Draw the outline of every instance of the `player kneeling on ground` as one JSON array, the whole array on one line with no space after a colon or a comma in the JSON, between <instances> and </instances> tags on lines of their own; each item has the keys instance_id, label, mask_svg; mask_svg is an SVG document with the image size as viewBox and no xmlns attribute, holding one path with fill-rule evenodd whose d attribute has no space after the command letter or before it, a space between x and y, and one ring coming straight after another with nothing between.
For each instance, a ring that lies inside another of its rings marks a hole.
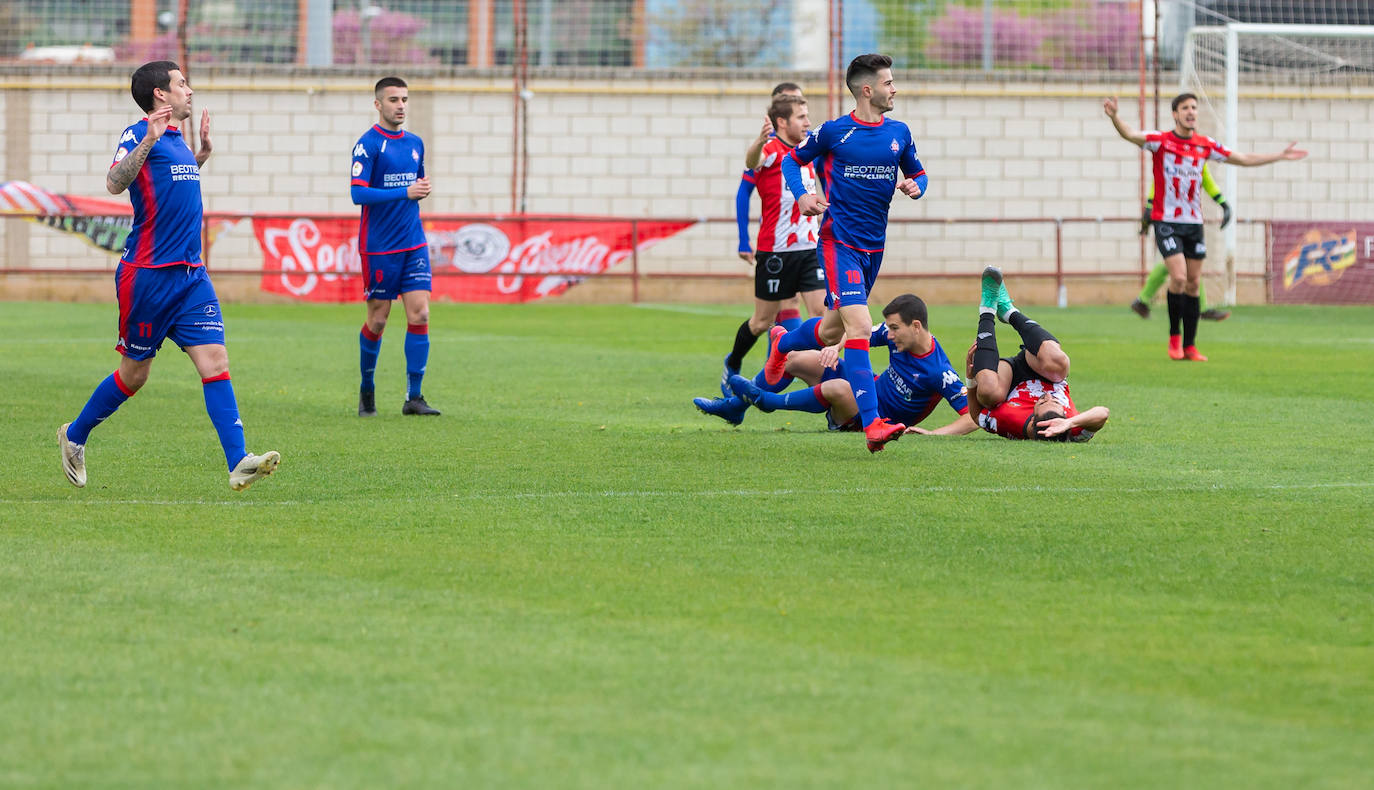
<instances>
[{"instance_id":1,"label":"player kneeling on ground","mask_svg":"<svg viewBox=\"0 0 1374 790\"><path fill-rule=\"evenodd\" d=\"M1071 361L1054 336L1015 307L1004 285L1001 270L993 265L983 271L979 323L975 344L970 350L968 369L970 395L981 406L975 421L966 419L934 431L917 428L914 432L928 434L966 434L980 428L1010 439L1029 439L1086 442L1107 423L1109 412L1106 406L1096 406L1082 413L1076 411L1066 379ZM1023 348L1015 357L999 358L994 318L1012 326L1021 336Z\"/></svg>"}]
</instances>

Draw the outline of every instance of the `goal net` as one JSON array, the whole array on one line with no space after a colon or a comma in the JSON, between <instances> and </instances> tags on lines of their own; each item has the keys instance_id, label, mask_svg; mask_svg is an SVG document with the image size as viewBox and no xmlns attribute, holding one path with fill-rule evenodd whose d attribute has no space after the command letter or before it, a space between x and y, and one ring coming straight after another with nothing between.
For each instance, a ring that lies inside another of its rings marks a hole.
<instances>
[{"instance_id":1,"label":"goal net","mask_svg":"<svg viewBox=\"0 0 1374 790\"><path fill-rule=\"evenodd\" d=\"M1215 21L1220 23L1195 26L1187 32L1179 63L1180 90L1197 94L1200 107L1199 130L1237 151L1279 151L1292 140L1314 153L1309 159L1254 169L1220 165L1214 175L1238 218L1271 220L1269 239L1262 224L1232 223L1223 230L1223 255L1208 256L1225 261L1221 278L1227 304L1236 301L1238 264L1245 275L1264 274L1273 301L1374 303L1374 263L1363 250L1374 243L1374 213L1367 202L1342 193L1340 183L1366 163L1348 145L1364 138L1361 121L1340 104L1365 105L1374 86L1374 24L1286 24ZM1298 191L1308 198L1313 190L1323 190L1331 212L1295 218L1285 199ZM1367 18L1356 14L1356 21L1374 22L1374 2ZM1343 171L1346 178L1323 176Z\"/></svg>"}]
</instances>

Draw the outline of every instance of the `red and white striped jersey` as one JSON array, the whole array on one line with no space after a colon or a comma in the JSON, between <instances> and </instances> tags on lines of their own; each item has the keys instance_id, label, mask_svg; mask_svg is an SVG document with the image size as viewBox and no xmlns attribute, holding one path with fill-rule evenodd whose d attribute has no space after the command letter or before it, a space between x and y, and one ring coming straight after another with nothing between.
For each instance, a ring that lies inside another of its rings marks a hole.
<instances>
[{"instance_id":1,"label":"red and white striped jersey","mask_svg":"<svg viewBox=\"0 0 1374 790\"><path fill-rule=\"evenodd\" d=\"M1203 220L1201 203L1202 189L1202 167L1206 160L1225 161L1233 153L1214 139L1197 133L1187 138L1177 136L1173 131L1152 131L1146 133L1146 141L1143 148L1153 154L1154 197L1151 220L1185 224L1201 224Z\"/></svg>"},{"instance_id":2,"label":"red and white striped jersey","mask_svg":"<svg viewBox=\"0 0 1374 790\"><path fill-rule=\"evenodd\" d=\"M755 170L756 186L761 199L762 211L756 252L786 252L813 249L817 246L819 227L819 216L802 216L795 198L787 187L781 172L780 161L791 153L793 147L773 136L763 147L759 163ZM814 190L815 178L814 167L809 163L801 167L803 181L808 191Z\"/></svg>"}]
</instances>

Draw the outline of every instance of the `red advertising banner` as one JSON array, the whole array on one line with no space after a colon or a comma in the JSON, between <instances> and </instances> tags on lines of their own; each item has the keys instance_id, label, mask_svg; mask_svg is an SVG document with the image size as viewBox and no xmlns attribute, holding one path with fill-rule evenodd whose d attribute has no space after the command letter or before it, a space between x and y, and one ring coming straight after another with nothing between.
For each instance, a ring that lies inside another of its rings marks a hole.
<instances>
[{"instance_id":1,"label":"red advertising banner","mask_svg":"<svg viewBox=\"0 0 1374 790\"><path fill-rule=\"evenodd\" d=\"M642 250L693 225L691 221L675 221L546 217L535 219L507 219L487 221L434 219L425 221L433 279L433 298L465 302L522 302L560 294L585 277L600 273L631 258L634 239ZM363 294L356 219L253 218L254 231L263 252L262 290L310 302L343 302L359 300ZM458 273L483 276L450 276Z\"/></svg>"},{"instance_id":2,"label":"red advertising banner","mask_svg":"<svg viewBox=\"0 0 1374 790\"><path fill-rule=\"evenodd\" d=\"M1374 222L1273 221L1270 269L1273 302L1283 304L1374 304Z\"/></svg>"}]
</instances>

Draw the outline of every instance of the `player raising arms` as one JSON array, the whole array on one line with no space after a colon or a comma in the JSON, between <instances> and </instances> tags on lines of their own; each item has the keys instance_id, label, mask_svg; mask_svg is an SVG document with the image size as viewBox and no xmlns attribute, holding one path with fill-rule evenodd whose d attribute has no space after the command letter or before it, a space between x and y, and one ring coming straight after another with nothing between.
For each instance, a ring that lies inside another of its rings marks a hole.
<instances>
[{"instance_id":1,"label":"player raising arms","mask_svg":"<svg viewBox=\"0 0 1374 790\"><path fill-rule=\"evenodd\" d=\"M361 379L358 416L376 415L374 374L383 334L394 298L401 297L406 314L407 332L404 347L408 383L407 398L401 410L404 415L440 415L425 400L420 390L429 354L429 306L432 279L425 232L419 216L419 202L431 193L424 166L424 145L419 137L400 129L407 116L408 84L394 76L379 80L374 87L374 105L380 118L357 142L352 151L351 196L353 203L362 206L358 246L362 258L367 315L359 336Z\"/></svg>"},{"instance_id":2,"label":"player raising arms","mask_svg":"<svg viewBox=\"0 0 1374 790\"><path fill-rule=\"evenodd\" d=\"M755 269L755 304L753 316L738 328L732 350L725 360L723 383L738 372L744 356L753 345L757 337L772 327L776 321L789 330L802 323L795 305L799 293L814 316L823 313L824 281L815 255L820 222L813 216L803 215L782 180L781 163L805 137L810 126L806 101L798 97L784 95L774 98L769 110L769 117L777 133L763 145L753 169L762 205ZM802 177L808 190L814 187L814 169L806 164ZM793 306L783 309L790 300Z\"/></svg>"},{"instance_id":3,"label":"player raising arms","mask_svg":"<svg viewBox=\"0 0 1374 790\"><path fill-rule=\"evenodd\" d=\"M1008 439L1049 440L1086 442L1107 423L1109 412L1106 406L1096 406L1082 413L1077 412L1066 381L1071 361L1055 337L1016 308L1005 287L1001 269L989 265L982 274L978 330L968 363L969 395L979 406L976 423L967 417L934 431L917 428L915 433L964 435L980 428ZM995 320L1010 324L1020 335L1024 347L1015 357L999 358L995 327Z\"/></svg>"},{"instance_id":4,"label":"player raising arms","mask_svg":"<svg viewBox=\"0 0 1374 790\"><path fill-rule=\"evenodd\" d=\"M166 338L171 338L189 357L201 378L205 405L228 463L230 488L239 492L277 468L281 455L273 450L260 456L248 453L228 366L222 315L215 291L202 264L202 198L198 173L212 152L208 111L201 112L199 151L193 154L176 125L192 116L192 90L177 64L165 60L142 64L131 77L131 95L147 117L122 131L105 183L111 195L128 190L135 218L115 274L119 316L119 367L99 384L76 419L57 430L63 469L72 485L84 487L87 481L84 454L90 432L147 383L153 358Z\"/></svg>"},{"instance_id":5,"label":"player raising arms","mask_svg":"<svg viewBox=\"0 0 1374 790\"><path fill-rule=\"evenodd\" d=\"M967 392L959 375L953 370L943 349L928 328L928 313L925 303L914 294L902 294L882 308L884 323L873 328L870 339L871 346L886 346L889 351L889 367L873 381L882 418L912 426L924 421L942 398L961 416L968 413ZM737 398L766 412L781 410L827 413L831 430L859 431L858 407L835 348L794 352L787 357L787 374L808 382L810 388L782 394L770 393L755 382L738 375L730 379L731 388Z\"/></svg>"},{"instance_id":6,"label":"player raising arms","mask_svg":"<svg viewBox=\"0 0 1374 790\"><path fill-rule=\"evenodd\" d=\"M904 427L879 416L868 346L873 321L866 301L881 266L889 208L895 190L915 200L923 195L928 182L907 124L884 117L893 107L896 93L889 56L874 54L857 56L848 67L845 82L856 100L856 109L847 116L825 122L782 162L782 173L803 215L823 214L818 255L826 276L828 310L823 317L811 319L797 329L784 333L779 326L771 330L769 354L764 370L767 383L779 382L784 373L787 352L817 348L843 341L846 376L856 399L868 446L873 453L902 433ZM806 190L802 177L802 166L818 160L829 203Z\"/></svg>"},{"instance_id":7,"label":"player raising arms","mask_svg":"<svg viewBox=\"0 0 1374 790\"><path fill-rule=\"evenodd\" d=\"M1154 201L1151 218L1154 223L1156 244L1168 267L1169 357L1175 360L1207 361L1194 345L1200 314L1199 281L1206 250L1203 233L1200 184L1202 164L1210 159L1243 166L1259 166L1282 160L1303 159L1308 154L1291 143L1282 151L1266 154L1233 152L1211 138L1197 133L1198 101L1193 93L1181 93L1171 103L1175 128L1169 131L1135 131L1119 117L1116 97L1104 100L1104 110L1121 137L1153 154Z\"/></svg>"}]
</instances>

